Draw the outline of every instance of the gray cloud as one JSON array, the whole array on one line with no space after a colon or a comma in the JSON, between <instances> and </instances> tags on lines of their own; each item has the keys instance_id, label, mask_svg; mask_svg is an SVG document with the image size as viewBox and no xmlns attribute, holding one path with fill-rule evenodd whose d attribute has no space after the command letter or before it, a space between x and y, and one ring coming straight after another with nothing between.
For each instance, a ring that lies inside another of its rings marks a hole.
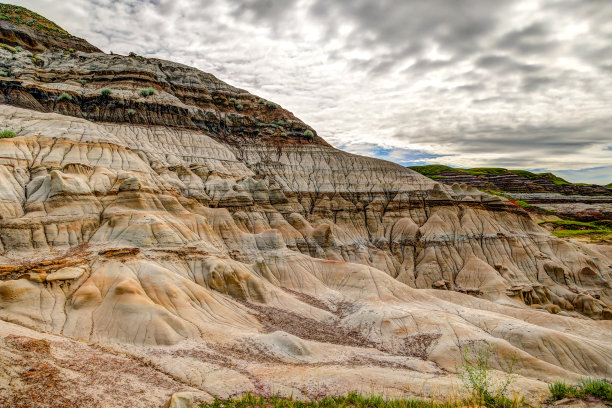
<instances>
[{"instance_id":1,"label":"gray cloud","mask_svg":"<svg viewBox=\"0 0 612 408\"><path fill-rule=\"evenodd\" d=\"M13 1L38 12L103 49L126 54L130 51L193 65L239 87L278 102L315 127L331 143L351 151L364 152L403 163L425 162L462 166L502 166L559 171L578 181L602 181L606 169L612 169L609 139L612 132L610 103L612 92L612 2L589 0L226 0L74 0L66 3L53 0L18 0Z\"/></svg>"}]
</instances>

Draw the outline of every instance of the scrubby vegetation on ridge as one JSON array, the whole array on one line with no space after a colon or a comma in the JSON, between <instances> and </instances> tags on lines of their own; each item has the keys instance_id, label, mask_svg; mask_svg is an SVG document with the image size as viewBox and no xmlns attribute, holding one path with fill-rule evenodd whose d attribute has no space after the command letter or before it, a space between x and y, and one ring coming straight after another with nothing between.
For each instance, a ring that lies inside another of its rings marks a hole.
<instances>
[{"instance_id":1,"label":"scrubby vegetation on ridge","mask_svg":"<svg viewBox=\"0 0 612 408\"><path fill-rule=\"evenodd\" d=\"M422 166L411 166L409 168L431 178L435 178L443 173L462 173L473 176L488 175L495 175L514 174L532 180L543 179L547 179L558 185L569 185L571 183L551 173L535 173L525 170L511 170L503 168L472 168L468 169L458 168L442 165L426 165Z\"/></svg>"},{"instance_id":2,"label":"scrubby vegetation on ridge","mask_svg":"<svg viewBox=\"0 0 612 408\"><path fill-rule=\"evenodd\" d=\"M0 20L9 21L14 24L27 26L41 33L53 36L54 37L78 39L51 21L34 12L22 7L9 4L0 4Z\"/></svg>"},{"instance_id":3,"label":"scrubby vegetation on ridge","mask_svg":"<svg viewBox=\"0 0 612 408\"><path fill-rule=\"evenodd\" d=\"M571 220L553 220L549 221L542 221L537 224L552 227L552 233L558 237L567 237L588 236L595 240L602 240L612 238L612 221L607 220L588 222L582 222Z\"/></svg>"}]
</instances>

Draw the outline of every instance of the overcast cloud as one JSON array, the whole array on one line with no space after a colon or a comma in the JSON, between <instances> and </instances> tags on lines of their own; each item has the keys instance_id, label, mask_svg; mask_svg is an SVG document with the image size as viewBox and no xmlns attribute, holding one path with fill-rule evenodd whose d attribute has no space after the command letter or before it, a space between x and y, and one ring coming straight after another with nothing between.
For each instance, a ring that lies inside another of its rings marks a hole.
<instances>
[{"instance_id":1,"label":"overcast cloud","mask_svg":"<svg viewBox=\"0 0 612 408\"><path fill-rule=\"evenodd\" d=\"M317 129L319 134L335 146L353 152L375 156L405 164L443 164L466 167L505 167L552 171L571 180L604 184L612 182L612 1L606 0L260 0L24 0L7 2L25 6L48 17L72 33L107 51L125 54L131 51L192 65L210 73L231 84L277 102Z\"/></svg>"}]
</instances>

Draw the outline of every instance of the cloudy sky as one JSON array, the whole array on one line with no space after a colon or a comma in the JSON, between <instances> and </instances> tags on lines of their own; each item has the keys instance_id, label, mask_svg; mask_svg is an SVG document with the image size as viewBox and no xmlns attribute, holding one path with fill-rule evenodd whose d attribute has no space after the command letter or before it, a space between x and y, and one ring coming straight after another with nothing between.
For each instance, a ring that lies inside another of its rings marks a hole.
<instances>
[{"instance_id":1,"label":"cloudy sky","mask_svg":"<svg viewBox=\"0 0 612 408\"><path fill-rule=\"evenodd\" d=\"M281 104L318 130L319 134L336 147L409 165L438 164L465 167L509 167L554 172L570 180L606 184L612 182L612 0L143 0L8 0L45 15L75 35L82 37L107 52L139 54L173 60L200 68L229 83Z\"/></svg>"}]
</instances>

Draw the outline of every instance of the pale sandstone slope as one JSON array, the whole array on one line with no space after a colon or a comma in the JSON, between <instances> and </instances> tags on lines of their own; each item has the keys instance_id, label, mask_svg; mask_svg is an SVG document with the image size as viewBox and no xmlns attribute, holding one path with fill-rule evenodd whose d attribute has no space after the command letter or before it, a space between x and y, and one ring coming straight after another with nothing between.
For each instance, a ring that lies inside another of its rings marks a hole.
<instances>
[{"instance_id":1,"label":"pale sandstone slope","mask_svg":"<svg viewBox=\"0 0 612 408\"><path fill-rule=\"evenodd\" d=\"M257 98L197 70L164 61L78 52L47 51L39 56L44 64L35 65L21 52L15 60L2 48L0 55L11 76L0 79L2 127L16 130L17 138L0 140L0 319L32 329L95 344L105 344L152 365L184 384L217 396L250 390L309 396L318 392L375 391L420 393L444 389L456 380L453 374L462 349L483 341L493 343L497 364L515 353L519 357L520 387L536 394L546 388L540 380L575 379L582 375L610 376L612 364L612 257L600 249L554 238L510 202L461 185L444 186L393 163L343 153L316 136L312 141L304 136L305 125L287 111L260 103ZM138 93L144 85L155 86L157 94L145 98ZM72 100L56 101L61 92L71 93ZM100 96L101 87L113 88L110 97ZM245 106L239 112L231 98Z\"/></svg>"}]
</instances>

